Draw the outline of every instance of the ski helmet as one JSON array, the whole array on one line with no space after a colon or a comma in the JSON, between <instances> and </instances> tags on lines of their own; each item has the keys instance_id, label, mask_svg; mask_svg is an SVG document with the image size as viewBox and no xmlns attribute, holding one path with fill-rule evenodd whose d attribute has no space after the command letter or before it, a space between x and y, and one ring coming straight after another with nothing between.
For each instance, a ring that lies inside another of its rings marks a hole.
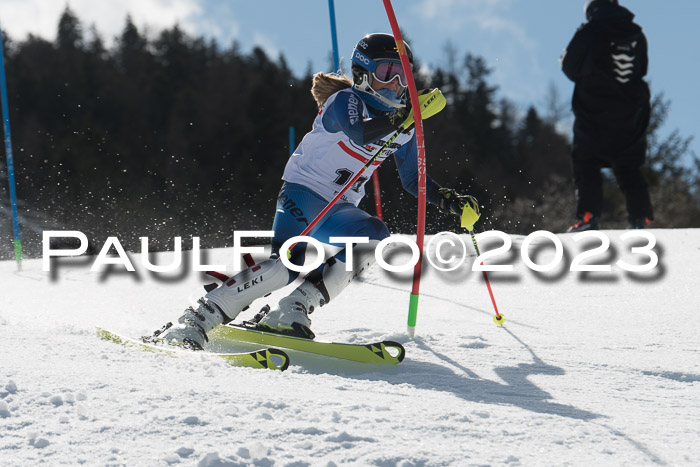
<instances>
[{"instance_id":1,"label":"ski helmet","mask_svg":"<svg viewBox=\"0 0 700 467\"><path fill-rule=\"evenodd\" d=\"M367 105L379 111L390 111L405 107L407 100L407 82L395 40L392 35L383 33L374 33L365 36L358 42L352 54L352 60L353 88L357 90ZM375 80L383 83L387 83L398 78L402 90L397 93L389 89L383 89L376 91L372 86ZM404 42L405 49L411 66L413 65L413 55L408 45Z\"/></svg>"}]
</instances>

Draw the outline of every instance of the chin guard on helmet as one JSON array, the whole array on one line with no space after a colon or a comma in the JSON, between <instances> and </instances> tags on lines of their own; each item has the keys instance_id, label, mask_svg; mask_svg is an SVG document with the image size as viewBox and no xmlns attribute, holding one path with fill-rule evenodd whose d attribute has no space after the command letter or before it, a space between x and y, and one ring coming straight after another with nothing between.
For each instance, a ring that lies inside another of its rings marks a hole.
<instances>
[{"instance_id":1,"label":"chin guard on helmet","mask_svg":"<svg viewBox=\"0 0 700 467\"><path fill-rule=\"evenodd\" d=\"M387 112L405 108L407 103L407 95L406 88L403 89L400 96L390 89L383 89L379 91L375 91L370 84L370 78L365 74L361 79L360 83L354 83L353 88L363 93L364 100L369 106L378 110Z\"/></svg>"}]
</instances>

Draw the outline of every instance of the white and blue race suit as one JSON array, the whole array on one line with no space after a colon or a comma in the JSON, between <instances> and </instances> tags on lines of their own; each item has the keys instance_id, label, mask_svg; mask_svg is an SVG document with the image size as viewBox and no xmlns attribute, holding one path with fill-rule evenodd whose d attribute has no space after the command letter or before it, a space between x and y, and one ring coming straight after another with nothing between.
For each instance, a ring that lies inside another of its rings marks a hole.
<instances>
[{"instance_id":1,"label":"white and blue race suit","mask_svg":"<svg viewBox=\"0 0 700 467\"><path fill-rule=\"evenodd\" d=\"M361 144L366 118L374 117L357 92L349 88L338 91L328 98L314 121L312 130L307 133L288 161L283 176L284 183L279 194L273 226L272 250L275 254L286 240L301 233L369 160L382 148L393 131L377 140L367 144ZM416 196L418 184L416 138L413 130L400 134L320 221L314 227L308 234L323 243L330 243L329 238L333 236L350 236L367 237L371 240L382 240L390 235L385 223L357 207L365 193L364 185L381 162L393 154L404 189ZM439 185L427 177L427 200L436 205L439 201ZM299 243L292 251L292 261L298 265L303 261L305 243ZM345 262L345 250L335 256Z\"/></svg>"}]
</instances>

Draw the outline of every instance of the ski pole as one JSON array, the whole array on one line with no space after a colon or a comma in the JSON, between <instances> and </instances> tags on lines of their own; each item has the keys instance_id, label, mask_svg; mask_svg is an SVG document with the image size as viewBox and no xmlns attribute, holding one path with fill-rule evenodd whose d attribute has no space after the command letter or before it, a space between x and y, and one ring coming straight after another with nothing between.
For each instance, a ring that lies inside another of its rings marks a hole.
<instances>
[{"instance_id":1,"label":"ski pole","mask_svg":"<svg viewBox=\"0 0 700 467\"><path fill-rule=\"evenodd\" d=\"M298 236L306 236L313 228L327 213L373 163L389 147L402 131L410 126L414 121L413 109L411 109L409 115L399 128L380 149L375 155L371 157L352 179L348 181L341 190ZM423 120L441 111L446 106L446 101L440 90L436 88L419 96L418 100L420 104L420 110ZM294 243L288 250L288 256L291 250L298 243Z\"/></svg>"},{"instance_id":2,"label":"ski pole","mask_svg":"<svg viewBox=\"0 0 700 467\"><path fill-rule=\"evenodd\" d=\"M480 218L480 213L472 207L470 203L466 203L463 208L461 219L461 226L467 230L471 237L477 256L478 257L481 255L473 229L474 223ZM505 317L499 313L498 309L486 271L482 269L482 273L495 311L495 315L493 318L494 323L502 326L505 321ZM480 265L484 265L482 261Z\"/></svg>"},{"instance_id":3,"label":"ski pole","mask_svg":"<svg viewBox=\"0 0 700 467\"><path fill-rule=\"evenodd\" d=\"M414 121L414 114L412 108L408 116L399 128L379 150L375 155L371 157L354 177L346 183L341 190L298 236L306 236L312 229L329 211L343 195L393 142L404 129L409 128ZM418 96L422 118L425 119L440 112L446 106L446 99L439 89L435 88L427 91ZM206 271L207 274L220 280L225 281L229 278L227 275L214 271ZM298 241L289 247L287 251L287 258L291 258L291 251L298 243ZM281 260L281 256L277 260Z\"/></svg>"},{"instance_id":4,"label":"ski pole","mask_svg":"<svg viewBox=\"0 0 700 467\"><path fill-rule=\"evenodd\" d=\"M393 142L401 132L401 130L397 130L381 148L376 154L369 159L361 169L357 172L353 178L346 183L346 184L326 206L309 224L298 236L306 236L312 229L338 201L352 186L361 176ZM298 243L294 243L289 249L290 251Z\"/></svg>"},{"instance_id":5,"label":"ski pole","mask_svg":"<svg viewBox=\"0 0 700 467\"><path fill-rule=\"evenodd\" d=\"M326 206L309 224L298 236L306 236L310 231L325 215L335 204L342 196L359 178L371 165L389 146L401 132L399 128L392 136L380 149L375 155L370 158L362 168L341 190ZM225 282L229 279L229 276L215 271L206 271L205 273L222 281ZM300 242L294 242L287 250L287 259L291 259L291 250ZM281 251L280 254L276 261L281 261Z\"/></svg>"}]
</instances>

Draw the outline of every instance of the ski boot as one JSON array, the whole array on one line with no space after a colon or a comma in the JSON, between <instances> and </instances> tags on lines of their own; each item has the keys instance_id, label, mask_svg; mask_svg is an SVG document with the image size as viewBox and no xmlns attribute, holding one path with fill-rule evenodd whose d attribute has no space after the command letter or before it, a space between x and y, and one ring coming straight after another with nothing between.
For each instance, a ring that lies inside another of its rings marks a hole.
<instances>
[{"instance_id":1,"label":"ski boot","mask_svg":"<svg viewBox=\"0 0 700 467\"><path fill-rule=\"evenodd\" d=\"M143 337L144 342L153 343L164 343L181 346L193 350L201 350L208 340L207 333L217 326L228 323L234 319L256 299L266 295L288 284L290 280L289 270L279 261L275 257L258 264L249 264L248 268L230 278L226 278L220 286L208 290L207 294L198 300L196 309L192 307L188 307L175 325L168 323L162 328L150 336Z\"/></svg>"},{"instance_id":2,"label":"ski boot","mask_svg":"<svg viewBox=\"0 0 700 467\"><path fill-rule=\"evenodd\" d=\"M280 300L277 308L272 310L267 305L257 316L257 329L313 339L314 335L310 328L311 321L308 316L320 307L325 305L333 298L339 295L352 280L375 262L374 250L379 241L373 240L366 244L355 245L353 249L354 265L349 271L345 262L335 257L329 259L324 265L322 269L311 272L305 279L303 283L288 296Z\"/></svg>"},{"instance_id":3,"label":"ski boot","mask_svg":"<svg viewBox=\"0 0 700 467\"><path fill-rule=\"evenodd\" d=\"M146 336L142 337L143 342L148 343L162 343L182 347L191 350L203 350L204 343L208 341L207 333L218 325L229 321L218 306L210 302L203 298L199 298L197 309L191 306L186 309L184 313L179 319L177 325L174 325L170 322L154 333L153 336Z\"/></svg>"},{"instance_id":4,"label":"ski boot","mask_svg":"<svg viewBox=\"0 0 700 467\"><path fill-rule=\"evenodd\" d=\"M328 299L315 284L306 280L288 296L280 300L277 309L271 310L268 304L254 317L258 329L298 337L313 339L316 335L310 330L311 321L308 316L317 308L327 303Z\"/></svg>"},{"instance_id":5,"label":"ski boot","mask_svg":"<svg viewBox=\"0 0 700 467\"><path fill-rule=\"evenodd\" d=\"M566 230L566 233L573 233L599 229L597 217L590 212L585 212L582 218L579 219Z\"/></svg>"},{"instance_id":6,"label":"ski boot","mask_svg":"<svg viewBox=\"0 0 700 467\"><path fill-rule=\"evenodd\" d=\"M627 229L642 229L646 228L651 225L651 221L650 219L646 217L641 217L643 218L639 218L629 219L627 227Z\"/></svg>"}]
</instances>

